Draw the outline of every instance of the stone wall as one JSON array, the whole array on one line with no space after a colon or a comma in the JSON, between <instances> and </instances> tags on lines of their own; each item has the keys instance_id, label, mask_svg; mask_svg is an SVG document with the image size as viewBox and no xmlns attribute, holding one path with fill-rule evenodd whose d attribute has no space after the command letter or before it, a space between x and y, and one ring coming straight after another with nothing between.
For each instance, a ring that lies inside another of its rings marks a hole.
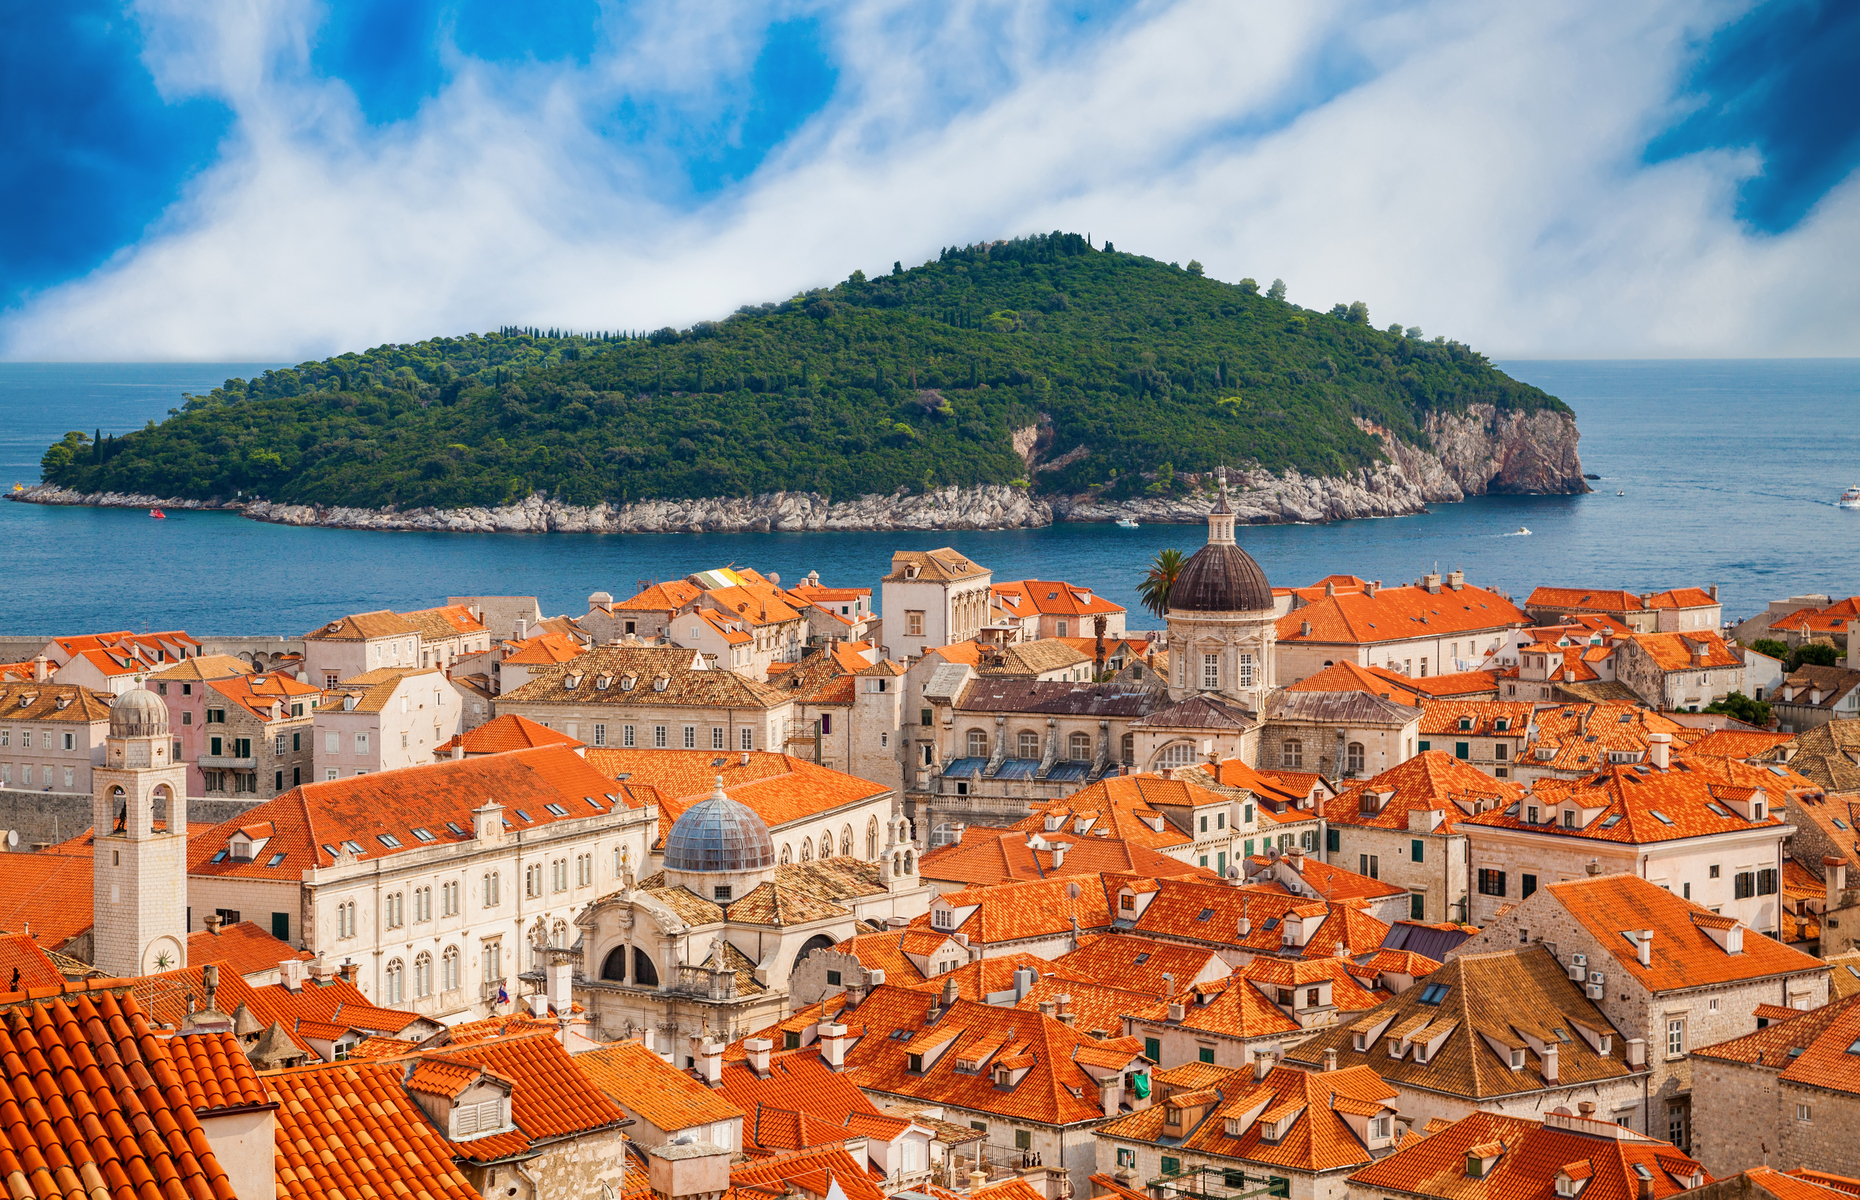
<instances>
[{"instance_id":1,"label":"stone wall","mask_svg":"<svg viewBox=\"0 0 1860 1200\"><path fill-rule=\"evenodd\" d=\"M45 792L3 788L0 792L0 831L15 831L18 835L18 845L0 845L0 851L28 852L39 846L53 844L80 835L91 827L92 797L86 793ZM256 799L229 800L188 797L186 804L190 824L209 822L217 824L243 814L263 802Z\"/></svg>"}]
</instances>

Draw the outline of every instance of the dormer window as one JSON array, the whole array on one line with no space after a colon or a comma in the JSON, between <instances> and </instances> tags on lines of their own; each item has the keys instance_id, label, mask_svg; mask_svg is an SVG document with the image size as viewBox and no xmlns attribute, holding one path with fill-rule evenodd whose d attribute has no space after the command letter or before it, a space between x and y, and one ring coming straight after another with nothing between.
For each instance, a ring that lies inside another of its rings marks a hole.
<instances>
[{"instance_id":1,"label":"dormer window","mask_svg":"<svg viewBox=\"0 0 1860 1200\"><path fill-rule=\"evenodd\" d=\"M932 910L932 924L934 928L946 929L953 926L953 913L948 909L940 908Z\"/></svg>"},{"instance_id":2,"label":"dormer window","mask_svg":"<svg viewBox=\"0 0 1860 1200\"><path fill-rule=\"evenodd\" d=\"M1526 1053L1523 1048L1515 1048L1510 1050L1509 1057L1509 1066L1512 1071L1521 1071L1525 1065Z\"/></svg>"},{"instance_id":3,"label":"dormer window","mask_svg":"<svg viewBox=\"0 0 1860 1200\"><path fill-rule=\"evenodd\" d=\"M636 677L632 675L627 675L621 679L621 690L630 692L634 688L636 681Z\"/></svg>"},{"instance_id":4,"label":"dormer window","mask_svg":"<svg viewBox=\"0 0 1860 1200\"><path fill-rule=\"evenodd\" d=\"M666 690L669 684L669 677L661 675L655 678L653 687L656 692L662 692Z\"/></svg>"},{"instance_id":5,"label":"dormer window","mask_svg":"<svg viewBox=\"0 0 1860 1200\"><path fill-rule=\"evenodd\" d=\"M1473 719L1468 716L1462 716L1459 720L1459 729L1463 732L1472 730L1474 725Z\"/></svg>"}]
</instances>

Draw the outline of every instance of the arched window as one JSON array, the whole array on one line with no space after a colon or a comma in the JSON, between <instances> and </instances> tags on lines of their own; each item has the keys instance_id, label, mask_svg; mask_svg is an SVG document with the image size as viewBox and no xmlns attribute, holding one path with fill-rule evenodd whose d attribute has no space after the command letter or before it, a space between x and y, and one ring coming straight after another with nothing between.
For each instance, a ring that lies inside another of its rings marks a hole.
<instances>
[{"instance_id":1,"label":"arched window","mask_svg":"<svg viewBox=\"0 0 1860 1200\"><path fill-rule=\"evenodd\" d=\"M1364 770L1365 760L1365 748L1361 742L1349 742L1346 748L1346 771L1355 774L1359 774Z\"/></svg>"},{"instance_id":2,"label":"arched window","mask_svg":"<svg viewBox=\"0 0 1860 1200\"><path fill-rule=\"evenodd\" d=\"M811 862L813 858L813 842L811 838L804 838L801 845L800 856L801 863Z\"/></svg>"},{"instance_id":3,"label":"arched window","mask_svg":"<svg viewBox=\"0 0 1860 1200\"><path fill-rule=\"evenodd\" d=\"M779 861L780 865L789 865L792 861L792 850L790 844L784 843L779 854Z\"/></svg>"},{"instance_id":4,"label":"arched window","mask_svg":"<svg viewBox=\"0 0 1860 1200\"><path fill-rule=\"evenodd\" d=\"M850 823L843 826L840 839L840 856L850 858L853 854L853 835Z\"/></svg>"},{"instance_id":5,"label":"arched window","mask_svg":"<svg viewBox=\"0 0 1860 1200\"><path fill-rule=\"evenodd\" d=\"M551 944L557 947L565 948L569 946L569 926L565 919L558 918L553 924L551 934Z\"/></svg>"},{"instance_id":6,"label":"arched window","mask_svg":"<svg viewBox=\"0 0 1860 1200\"><path fill-rule=\"evenodd\" d=\"M879 824L875 816L868 819L866 838L866 861L877 860L879 853Z\"/></svg>"},{"instance_id":7,"label":"arched window","mask_svg":"<svg viewBox=\"0 0 1860 1200\"><path fill-rule=\"evenodd\" d=\"M816 934L808 939L798 951L793 965L797 970L802 961L808 957L813 951L831 949L834 945L832 938L824 934Z\"/></svg>"},{"instance_id":8,"label":"arched window","mask_svg":"<svg viewBox=\"0 0 1860 1200\"><path fill-rule=\"evenodd\" d=\"M605 981L624 982L628 947L623 944L611 950L605 957L601 967L600 978Z\"/></svg>"},{"instance_id":9,"label":"arched window","mask_svg":"<svg viewBox=\"0 0 1860 1200\"><path fill-rule=\"evenodd\" d=\"M1293 738L1284 740L1282 744L1281 767L1287 769L1303 769L1303 749L1302 740Z\"/></svg>"},{"instance_id":10,"label":"arched window","mask_svg":"<svg viewBox=\"0 0 1860 1200\"><path fill-rule=\"evenodd\" d=\"M168 828L171 807L172 793L166 785L157 785L151 796L151 830L159 830Z\"/></svg>"},{"instance_id":11,"label":"arched window","mask_svg":"<svg viewBox=\"0 0 1860 1200\"><path fill-rule=\"evenodd\" d=\"M400 959L390 960L384 975L384 1004L390 1006L404 1001L404 964Z\"/></svg>"},{"instance_id":12,"label":"arched window","mask_svg":"<svg viewBox=\"0 0 1860 1200\"><path fill-rule=\"evenodd\" d=\"M1017 756L1023 759L1032 759L1041 757L1038 732L1032 730L1020 730L1017 736Z\"/></svg>"},{"instance_id":13,"label":"arched window","mask_svg":"<svg viewBox=\"0 0 1860 1200\"><path fill-rule=\"evenodd\" d=\"M967 756L972 757L986 757L989 753L987 732L980 729L970 729L966 734L967 746Z\"/></svg>"},{"instance_id":14,"label":"arched window","mask_svg":"<svg viewBox=\"0 0 1860 1200\"><path fill-rule=\"evenodd\" d=\"M414 994L416 999L425 999L433 993L433 961L430 953L422 952L416 958L414 966Z\"/></svg>"},{"instance_id":15,"label":"arched window","mask_svg":"<svg viewBox=\"0 0 1860 1200\"><path fill-rule=\"evenodd\" d=\"M1085 760L1091 758L1091 739L1089 734L1082 732L1074 732L1068 736L1068 759L1075 761Z\"/></svg>"},{"instance_id":16,"label":"arched window","mask_svg":"<svg viewBox=\"0 0 1860 1200\"><path fill-rule=\"evenodd\" d=\"M457 947L448 946L443 953L441 967L441 989L446 992L458 991L460 984L460 954Z\"/></svg>"},{"instance_id":17,"label":"arched window","mask_svg":"<svg viewBox=\"0 0 1860 1200\"><path fill-rule=\"evenodd\" d=\"M635 947L633 954L633 972L635 985L645 987L658 987L659 979L655 963L642 948Z\"/></svg>"},{"instance_id":18,"label":"arched window","mask_svg":"<svg viewBox=\"0 0 1860 1200\"><path fill-rule=\"evenodd\" d=\"M819 840L819 852L822 859L832 858L835 844L831 828L822 829Z\"/></svg>"},{"instance_id":19,"label":"arched window","mask_svg":"<svg viewBox=\"0 0 1860 1200\"><path fill-rule=\"evenodd\" d=\"M1121 747L1121 761L1125 764L1135 765L1135 734L1127 733L1122 736Z\"/></svg>"},{"instance_id":20,"label":"arched window","mask_svg":"<svg viewBox=\"0 0 1860 1200\"><path fill-rule=\"evenodd\" d=\"M1194 744L1190 742L1176 742L1165 748L1160 759L1160 766L1167 768L1180 768L1194 764L1197 760L1197 753Z\"/></svg>"}]
</instances>

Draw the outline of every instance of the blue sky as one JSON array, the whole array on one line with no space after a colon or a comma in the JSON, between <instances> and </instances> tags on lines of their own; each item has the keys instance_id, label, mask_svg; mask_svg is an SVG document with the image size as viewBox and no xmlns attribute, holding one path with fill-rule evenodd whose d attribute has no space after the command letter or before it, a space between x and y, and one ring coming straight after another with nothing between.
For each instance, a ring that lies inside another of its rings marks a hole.
<instances>
[{"instance_id":1,"label":"blue sky","mask_svg":"<svg viewBox=\"0 0 1860 1200\"><path fill-rule=\"evenodd\" d=\"M1493 5L1463 0L1265 5L1166 0L1138 4L880 0L654 6L587 0L518 5L490 0L68 0L0 11L0 352L12 358L293 357L509 323L635 328L687 322L972 240L1069 227L1163 259L1200 258L1219 278L1282 276L1305 305L1365 298L1373 314L1453 335L1495 353L1566 356L1860 353L1860 5L1801 0Z\"/></svg>"}]
</instances>

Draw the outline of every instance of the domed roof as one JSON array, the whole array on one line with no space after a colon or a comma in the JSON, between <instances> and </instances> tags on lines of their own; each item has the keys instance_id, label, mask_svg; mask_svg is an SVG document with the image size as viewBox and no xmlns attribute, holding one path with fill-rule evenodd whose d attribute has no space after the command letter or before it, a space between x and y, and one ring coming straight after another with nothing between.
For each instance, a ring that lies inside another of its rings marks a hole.
<instances>
[{"instance_id":1,"label":"domed roof","mask_svg":"<svg viewBox=\"0 0 1860 1200\"><path fill-rule=\"evenodd\" d=\"M720 775L711 796L685 810L666 836L663 864L666 871L717 872L721 873L753 871L775 866L775 852L767 825L754 811L724 794Z\"/></svg>"},{"instance_id":2,"label":"domed roof","mask_svg":"<svg viewBox=\"0 0 1860 1200\"><path fill-rule=\"evenodd\" d=\"M1169 593L1168 610L1184 612L1247 612L1268 611L1274 609L1274 599L1264 572L1250 555L1233 543L1210 542L1194 554L1183 567Z\"/></svg>"},{"instance_id":3,"label":"domed roof","mask_svg":"<svg viewBox=\"0 0 1860 1200\"><path fill-rule=\"evenodd\" d=\"M111 705L109 737L142 737L165 736L169 733L169 713L164 701L152 691L140 688L134 688L119 695Z\"/></svg>"}]
</instances>

